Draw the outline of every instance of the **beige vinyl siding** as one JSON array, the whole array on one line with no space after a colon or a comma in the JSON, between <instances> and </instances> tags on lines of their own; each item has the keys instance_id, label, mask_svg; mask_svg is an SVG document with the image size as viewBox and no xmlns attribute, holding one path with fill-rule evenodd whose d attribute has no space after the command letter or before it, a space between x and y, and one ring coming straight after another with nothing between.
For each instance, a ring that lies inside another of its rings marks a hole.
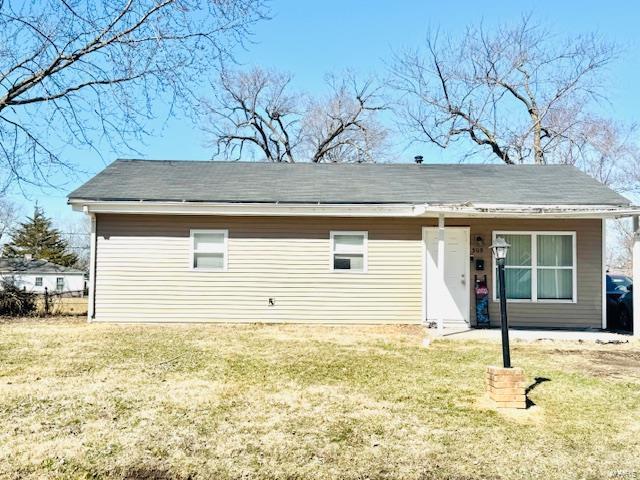
<instances>
[{"instance_id":1,"label":"beige vinyl siding","mask_svg":"<svg viewBox=\"0 0 640 480\"><path fill-rule=\"evenodd\" d=\"M403 220L373 221L362 219L154 216L99 215L97 222L98 244L97 251L96 320L127 321L308 322L419 323L421 319L421 281L422 245ZM367 273L334 272L330 270L330 245L329 234L330 230L369 230ZM228 229L228 272L209 272L190 270L190 229ZM275 300L275 306L268 306L269 297Z\"/></svg>"},{"instance_id":2,"label":"beige vinyl siding","mask_svg":"<svg viewBox=\"0 0 640 480\"><path fill-rule=\"evenodd\" d=\"M577 303L567 303L542 302L534 303L508 303L509 323L514 326L573 328L601 328L602 321L602 221L598 219L576 220L567 219L555 220L477 219L461 223L471 226L471 239L473 247L475 237L482 236L484 240L485 271L488 276L488 283L490 290L490 309L491 325L499 326L499 302L493 301L492 280L493 271L491 254L489 250L493 231L557 231L576 232L577 272ZM475 324L475 298L472 294L472 304L471 321ZM459 221L449 220L450 226ZM472 268L471 275L477 274Z\"/></svg>"},{"instance_id":3,"label":"beige vinyl siding","mask_svg":"<svg viewBox=\"0 0 640 480\"><path fill-rule=\"evenodd\" d=\"M437 221L430 219L373 218L251 217L229 217L98 214L97 218L96 289L96 321L193 322L241 322L420 323L422 319L423 246L422 241L422 226L434 226ZM578 304L509 304L512 325L599 326L601 319L601 252L600 245L601 225L599 220L551 221L451 219L446 224L470 226L472 243L477 235L484 236L486 272L491 283L491 258L488 250L492 230L575 230L577 234L578 256ZM190 229L228 229L228 271L199 271L190 269ZM367 273L332 272L330 268L331 251L330 231L368 231L368 269ZM497 304L490 302L493 323L498 319ZM475 316L472 295L471 315L472 323ZM275 300L275 306L268 306L269 297Z\"/></svg>"}]
</instances>

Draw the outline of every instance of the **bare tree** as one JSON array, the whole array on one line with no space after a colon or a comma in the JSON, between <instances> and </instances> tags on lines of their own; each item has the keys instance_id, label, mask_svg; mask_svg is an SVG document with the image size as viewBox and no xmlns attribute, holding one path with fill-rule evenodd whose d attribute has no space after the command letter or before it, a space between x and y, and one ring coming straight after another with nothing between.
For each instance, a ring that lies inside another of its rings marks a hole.
<instances>
[{"instance_id":1,"label":"bare tree","mask_svg":"<svg viewBox=\"0 0 640 480\"><path fill-rule=\"evenodd\" d=\"M602 99L602 74L615 56L615 47L593 35L562 40L526 17L518 24L485 31L483 27L469 27L459 41L433 33L427 40L426 49L411 51L398 55L392 70L391 84L401 95L401 125L413 134L413 140L430 142L445 149L459 140L471 141L471 152L484 152L508 164L530 162L541 164L562 161L563 157L556 153L584 142L583 128L591 121L591 105Z\"/></svg>"},{"instance_id":2,"label":"bare tree","mask_svg":"<svg viewBox=\"0 0 640 480\"><path fill-rule=\"evenodd\" d=\"M159 100L173 108L187 108L193 103L194 91L203 77L230 53L233 46L244 39L251 24L263 16L262 0L45 0L37 2L24 2L20 0L0 0L0 168L2 172L0 192L13 182L46 183L52 172L72 168L58 153L63 144L93 146L97 140L107 140L114 148L127 147L132 140L145 136L145 120L151 117Z\"/></svg>"},{"instance_id":3,"label":"bare tree","mask_svg":"<svg viewBox=\"0 0 640 480\"><path fill-rule=\"evenodd\" d=\"M633 244L635 236L631 219L627 218L623 219L618 219L611 221L607 233L607 265L609 270L626 274L631 275L632 271Z\"/></svg>"},{"instance_id":4,"label":"bare tree","mask_svg":"<svg viewBox=\"0 0 640 480\"><path fill-rule=\"evenodd\" d=\"M294 151L300 143L299 123L302 115L299 105L299 96L286 91L291 81L291 75L257 68L245 72L237 71L225 71L221 74L214 98L210 100L204 98L203 105L210 119L203 129L212 136L217 149L217 154L222 153L228 157L241 158L245 152L247 145L256 149L269 161L278 162L294 162Z\"/></svg>"},{"instance_id":5,"label":"bare tree","mask_svg":"<svg viewBox=\"0 0 640 480\"><path fill-rule=\"evenodd\" d=\"M384 153L388 132L377 119L376 114L387 108L380 94L380 89L373 86L372 80L360 83L350 74L344 78L328 77L328 83L331 88L331 93L327 98L309 101L303 121L304 140L311 162L372 162L384 157Z\"/></svg>"},{"instance_id":6,"label":"bare tree","mask_svg":"<svg viewBox=\"0 0 640 480\"><path fill-rule=\"evenodd\" d=\"M5 198L0 198L0 242L4 241L6 236L16 224L19 216L19 210L15 204Z\"/></svg>"},{"instance_id":7,"label":"bare tree","mask_svg":"<svg viewBox=\"0 0 640 480\"><path fill-rule=\"evenodd\" d=\"M553 162L571 164L582 170L601 182L621 192L631 194L637 194L640 181L640 146L638 142L638 130L635 125L627 126L609 119L594 116L581 120L581 129L573 134L570 141L562 142L554 149Z\"/></svg>"},{"instance_id":8,"label":"bare tree","mask_svg":"<svg viewBox=\"0 0 640 480\"><path fill-rule=\"evenodd\" d=\"M78 260L74 266L79 269L88 270L89 266L90 252L91 224L89 217L85 215L77 217L75 216L71 219L66 219L55 223L60 232L62 238L66 241L68 250L74 254Z\"/></svg>"},{"instance_id":9,"label":"bare tree","mask_svg":"<svg viewBox=\"0 0 640 480\"><path fill-rule=\"evenodd\" d=\"M378 87L372 81L358 82L351 73L339 78L334 76L328 77L329 94L323 98L313 98L307 95L291 91L292 76L274 71L255 68L248 71L223 72L215 89L218 93L212 98L203 100L202 104L208 118L204 129L212 138L211 144L216 148L216 156L239 159L251 154L271 162L293 162L303 160L317 162L353 161L358 162L373 161L381 151L387 137L387 131L377 121L376 114L386 108Z\"/></svg>"}]
</instances>

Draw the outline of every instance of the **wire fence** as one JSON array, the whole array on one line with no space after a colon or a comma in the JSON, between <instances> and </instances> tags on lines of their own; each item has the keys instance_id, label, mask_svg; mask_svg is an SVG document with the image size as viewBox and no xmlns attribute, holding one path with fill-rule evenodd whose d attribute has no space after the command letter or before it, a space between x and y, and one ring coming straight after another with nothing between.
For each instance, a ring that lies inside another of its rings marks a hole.
<instances>
[{"instance_id":1,"label":"wire fence","mask_svg":"<svg viewBox=\"0 0 640 480\"><path fill-rule=\"evenodd\" d=\"M79 290L69 290L65 291L57 290L49 290L46 286L43 294L38 295L38 299L36 303L38 312L46 316L51 315L85 315L88 310L88 293L87 289Z\"/></svg>"}]
</instances>

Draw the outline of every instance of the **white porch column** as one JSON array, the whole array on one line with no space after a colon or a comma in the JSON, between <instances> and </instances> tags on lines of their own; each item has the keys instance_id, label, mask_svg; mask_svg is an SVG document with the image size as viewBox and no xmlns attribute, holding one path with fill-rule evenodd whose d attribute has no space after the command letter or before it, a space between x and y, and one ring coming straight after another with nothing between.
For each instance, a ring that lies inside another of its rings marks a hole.
<instances>
[{"instance_id":1,"label":"white porch column","mask_svg":"<svg viewBox=\"0 0 640 480\"><path fill-rule=\"evenodd\" d=\"M440 214L438 218L438 234L437 257L437 267L440 278L439 287L439 294L437 298L442 299L444 294L445 284L445 268L444 264L445 260L445 219L444 214ZM444 310L442 307L442 302L439 300L437 311L438 311L437 328L438 335L442 335L444 327Z\"/></svg>"},{"instance_id":2,"label":"white porch column","mask_svg":"<svg viewBox=\"0 0 640 480\"><path fill-rule=\"evenodd\" d=\"M602 281L601 290L602 314L601 325L603 329L608 328L607 321L607 289L606 285L607 267L607 236L606 238L607 223L607 219L601 219L602 224L601 229L602 246L601 251L602 260L601 283Z\"/></svg>"},{"instance_id":3,"label":"white porch column","mask_svg":"<svg viewBox=\"0 0 640 480\"><path fill-rule=\"evenodd\" d=\"M636 337L640 337L640 291L635 290L640 288L640 220L638 215L633 216L633 230L634 234L632 263L633 295L633 335Z\"/></svg>"}]
</instances>

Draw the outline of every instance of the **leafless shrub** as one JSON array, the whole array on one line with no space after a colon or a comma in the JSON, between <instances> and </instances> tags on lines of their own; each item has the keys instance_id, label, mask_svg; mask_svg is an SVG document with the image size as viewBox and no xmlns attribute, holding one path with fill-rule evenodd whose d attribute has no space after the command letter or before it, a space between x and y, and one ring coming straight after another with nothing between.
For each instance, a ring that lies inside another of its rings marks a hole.
<instances>
[{"instance_id":1,"label":"leafless shrub","mask_svg":"<svg viewBox=\"0 0 640 480\"><path fill-rule=\"evenodd\" d=\"M3 278L0 282L0 315L7 316L22 316L30 314L34 312L36 307L36 297L34 293L25 290L18 287L11 279Z\"/></svg>"}]
</instances>

